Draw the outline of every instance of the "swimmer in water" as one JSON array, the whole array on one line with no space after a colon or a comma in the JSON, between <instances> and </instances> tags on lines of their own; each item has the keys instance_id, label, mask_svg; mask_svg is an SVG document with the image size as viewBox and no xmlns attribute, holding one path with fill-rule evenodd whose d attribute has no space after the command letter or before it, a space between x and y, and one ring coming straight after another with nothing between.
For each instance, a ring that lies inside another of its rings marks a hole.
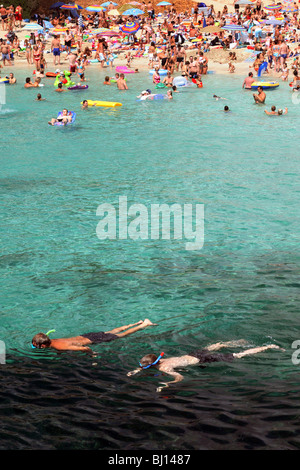
<instances>
[{"instance_id":1,"label":"swimmer in water","mask_svg":"<svg viewBox=\"0 0 300 470\"><path fill-rule=\"evenodd\" d=\"M228 106L224 106L224 112L231 112Z\"/></svg>"},{"instance_id":2,"label":"swimmer in water","mask_svg":"<svg viewBox=\"0 0 300 470\"><path fill-rule=\"evenodd\" d=\"M213 97L215 99L217 100L215 101L222 100L228 100L226 98L220 97L214 94Z\"/></svg>"},{"instance_id":3,"label":"swimmer in water","mask_svg":"<svg viewBox=\"0 0 300 470\"><path fill-rule=\"evenodd\" d=\"M261 86L258 86L257 89L258 93L257 94L253 94L253 97L256 104L263 104L265 103L266 95Z\"/></svg>"},{"instance_id":4,"label":"swimmer in water","mask_svg":"<svg viewBox=\"0 0 300 470\"><path fill-rule=\"evenodd\" d=\"M161 382L162 386L158 387L156 391L160 392L163 388L167 387L172 383L176 383L182 381L184 377L182 375L175 371L176 368L213 362L231 362L235 359L250 355L256 354L271 349L278 349L285 350L274 344L271 344L267 346L257 347L245 350L244 352L226 354L213 352L222 348L231 347L243 346L248 343L244 340L239 340L237 341L231 341L223 343L220 342L209 346L201 350L196 350L187 355L176 357L171 357L167 359L162 359L163 353L161 353L158 357L153 354L146 354L140 361L139 368L127 373L127 376L135 375L143 370L153 366L159 370L173 377L174 381L165 382Z\"/></svg>"},{"instance_id":5,"label":"swimmer in water","mask_svg":"<svg viewBox=\"0 0 300 470\"><path fill-rule=\"evenodd\" d=\"M268 115L274 115L278 116L279 115L283 115L287 114L288 110L287 106L284 111L282 109L278 109L278 111L276 111L276 107L274 106L272 106L270 112L266 110L264 112Z\"/></svg>"},{"instance_id":6,"label":"swimmer in water","mask_svg":"<svg viewBox=\"0 0 300 470\"><path fill-rule=\"evenodd\" d=\"M39 93L38 92L36 99L34 100L39 101L45 101L46 99L41 97L43 96Z\"/></svg>"},{"instance_id":7,"label":"swimmer in water","mask_svg":"<svg viewBox=\"0 0 300 470\"><path fill-rule=\"evenodd\" d=\"M149 326L153 326L157 325L153 323L148 319L136 323L127 325L105 332L99 332L89 333L73 337L67 338L50 339L48 335L43 333L39 333L34 336L32 340L32 347L40 349L51 348L61 351L71 350L76 351L92 352L89 346L92 344L96 344L110 341L127 336L135 332L143 329Z\"/></svg>"},{"instance_id":8,"label":"swimmer in water","mask_svg":"<svg viewBox=\"0 0 300 470\"><path fill-rule=\"evenodd\" d=\"M63 89L63 86L61 82L59 82L57 86L57 89L54 91L61 93L59 92L64 92L67 91Z\"/></svg>"}]
</instances>

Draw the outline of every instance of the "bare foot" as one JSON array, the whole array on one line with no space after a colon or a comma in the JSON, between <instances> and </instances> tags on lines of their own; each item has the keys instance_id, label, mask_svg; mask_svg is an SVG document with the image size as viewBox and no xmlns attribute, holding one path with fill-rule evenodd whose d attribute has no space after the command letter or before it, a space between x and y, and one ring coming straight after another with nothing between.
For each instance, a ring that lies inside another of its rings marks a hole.
<instances>
[{"instance_id":1,"label":"bare foot","mask_svg":"<svg viewBox=\"0 0 300 470\"><path fill-rule=\"evenodd\" d=\"M152 323L149 319L145 319L143 323L145 326L151 326L149 325L155 326L158 324Z\"/></svg>"}]
</instances>

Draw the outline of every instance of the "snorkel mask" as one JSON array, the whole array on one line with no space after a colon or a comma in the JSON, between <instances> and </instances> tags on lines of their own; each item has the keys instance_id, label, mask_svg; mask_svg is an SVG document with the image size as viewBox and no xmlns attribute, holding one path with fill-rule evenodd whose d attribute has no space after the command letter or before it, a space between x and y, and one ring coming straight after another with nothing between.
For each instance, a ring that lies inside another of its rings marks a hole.
<instances>
[{"instance_id":1,"label":"snorkel mask","mask_svg":"<svg viewBox=\"0 0 300 470\"><path fill-rule=\"evenodd\" d=\"M57 331L54 329L49 330L46 334L47 337L50 333ZM38 348L31 343L32 350L33 349L40 349Z\"/></svg>"},{"instance_id":2,"label":"snorkel mask","mask_svg":"<svg viewBox=\"0 0 300 470\"><path fill-rule=\"evenodd\" d=\"M154 362L148 365L144 366L139 362L140 367L143 369L147 369L157 364L164 354L164 352L162 352Z\"/></svg>"}]
</instances>

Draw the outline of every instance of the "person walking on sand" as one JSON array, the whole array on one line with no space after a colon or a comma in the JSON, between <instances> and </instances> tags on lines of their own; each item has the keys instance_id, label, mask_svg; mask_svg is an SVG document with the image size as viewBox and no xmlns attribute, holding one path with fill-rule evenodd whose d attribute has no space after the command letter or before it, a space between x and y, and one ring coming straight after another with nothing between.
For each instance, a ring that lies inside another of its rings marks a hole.
<instances>
[{"instance_id":1,"label":"person walking on sand","mask_svg":"<svg viewBox=\"0 0 300 470\"><path fill-rule=\"evenodd\" d=\"M154 366L160 371L172 376L175 380L167 382L161 382L163 386L158 387L156 391L160 392L163 388L167 387L172 383L176 383L183 380L183 376L174 370L179 367L186 367L192 365L215 362L231 362L237 358L241 358L245 356L259 353L269 349L278 349L285 350L274 344L248 349L243 352L237 353L213 353L221 348L242 346L248 343L244 340L224 342L219 342L206 347L205 349L195 350L189 354L177 357L171 357L167 359L162 359L164 353L161 353L158 357L153 354L146 354L140 361L139 368L127 373L127 376L135 375L144 369Z\"/></svg>"},{"instance_id":2,"label":"person walking on sand","mask_svg":"<svg viewBox=\"0 0 300 470\"><path fill-rule=\"evenodd\" d=\"M32 347L40 349L49 348L53 348L57 350L63 351L67 350L91 352L89 345L107 342L124 337L150 326L154 326L157 325L153 323L148 319L144 319L146 320L116 328L106 332L93 332L73 337L66 338L50 339L49 334L39 333L34 336L32 340Z\"/></svg>"},{"instance_id":3,"label":"person walking on sand","mask_svg":"<svg viewBox=\"0 0 300 470\"><path fill-rule=\"evenodd\" d=\"M60 65L60 51L61 47L59 38L57 37L59 36L54 36L54 37L51 43L51 50L53 54L53 64L56 65ZM56 62L57 61L59 62Z\"/></svg>"}]
</instances>

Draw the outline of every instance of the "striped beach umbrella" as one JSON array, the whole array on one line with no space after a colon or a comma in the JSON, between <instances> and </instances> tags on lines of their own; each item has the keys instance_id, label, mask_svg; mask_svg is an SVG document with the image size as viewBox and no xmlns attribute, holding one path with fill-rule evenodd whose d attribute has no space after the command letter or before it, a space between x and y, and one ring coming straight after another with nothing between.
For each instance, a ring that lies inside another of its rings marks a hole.
<instances>
[{"instance_id":1,"label":"striped beach umbrella","mask_svg":"<svg viewBox=\"0 0 300 470\"><path fill-rule=\"evenodd\" d=\"M75 3L76 4L64 4L59 8L61 9L70 10L74 10L83 9L83 7Z\"/></svg>"},{"instance_id":2,"label":"striped beach umbrella","mask_svg":"<svg viewBox=\"0 0 300 470\"><path fill-rule=\"evenodd\" d=\"M42 30L43 28L44 27L36 23L28 23L21 29L25 30L34 31Z\"/></svg>"},{"instance_id":3,"label":"striped beach umbrella","mask_svg":"<svg viewBox=\"0 0 300 470\"><path fill-rule=\"evenodd\" d=\"M120 26L120 29L123 33L128 34L134 34L140 29L140 25L138 23L134 22L128 22L124 25Z\"/></svg>"},{"instance_id":4,"label":"striped beach umbrella","mask_svg":"<svg viewBox=\"0 0 300 470\"><path fill-rule=\"evenodd\" d=\"M85 8L85 9L90 12L99 12L105 9L104 8L104 7L100 5L91 5Z\"/></svg>"},{"instance_id":5,"label":"striped beach umbrella","mask_svg":"<svg viewBox=\"0 0 300 470\"><path fill-rule=\"evenodd\" d=\"M269 6L264 6L263 8L268 11L280 10L282 7L282 5L267 5Z\"/></svg>"}]
</instances>

